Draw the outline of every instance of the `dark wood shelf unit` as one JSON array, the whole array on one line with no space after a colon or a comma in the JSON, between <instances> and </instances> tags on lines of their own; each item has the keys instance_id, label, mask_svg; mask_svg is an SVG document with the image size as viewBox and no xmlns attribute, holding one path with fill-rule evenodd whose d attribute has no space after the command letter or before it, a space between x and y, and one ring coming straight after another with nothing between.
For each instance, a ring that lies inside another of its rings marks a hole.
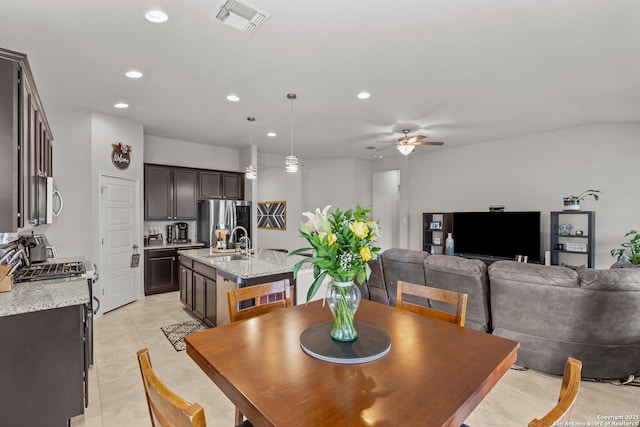
<instances>
[{"instance_id":1,"label":"dark wood shelf unit","mask_svg":"<svg viewBox=\"0 0 640 427\"><path fill-rule=\"evenodd\" d=\"M423 212L423 251L434 254L444 254L445 243L447 235L447 233L453 233L453 214L449 212ZM432 228L436 222L439 222L441 228Z\"/></svg>"},{"instance_id":2,"label":"dark wood shelf unit","mask_svg":"<svg viewBox=\"0 0 640 427\"><path fill-rule=\"evenodd\" d=\"M583 255L586 259L586 266L593 269L595 265L595 211L552 211L550 214L550 243L551 265L562 265L561 254ZM571 218L578 219L578 215L584 217L579 219L582 223L586 223L586 234L579 236L572 234L564 235L559 233L559 227L560 223L570 222ZM578 239L580 243L586 244L586 252L568 250L565 248L560 250L559 245L575 242Z\"/></svg>"}]
</instances>

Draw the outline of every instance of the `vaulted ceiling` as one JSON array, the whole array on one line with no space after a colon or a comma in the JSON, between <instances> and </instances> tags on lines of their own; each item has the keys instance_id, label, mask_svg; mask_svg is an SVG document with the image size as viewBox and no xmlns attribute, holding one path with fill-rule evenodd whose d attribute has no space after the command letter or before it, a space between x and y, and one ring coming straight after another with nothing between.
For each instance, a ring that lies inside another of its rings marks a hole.
<instances>
[{"instance_id":1,"label":"vaulted ceiling","mask_svg":"<svg viewBox=\"0 0 640 427\"><path fill-rule=\"evenodd\" d=\"M248 146L250 132L260 151L286 156L290 149L290 111L293 106L293 150L299 157L372 159L372 155L401 156L394 148L376 152L365 148L397 141L404 127L445 143L444 147L418 147L423 152L591 123L640 122L640 3L636 0L479 0L316 1L251 0L246 3L271 15L253 35L248 35L214 19L221 0L83 0L0 0L0 47L27 53L45 109L85 109L126 117L142 124L147 135L239 148ZM150 9L162 9L170 18L163 24L149 23L143 15ZM123 74L133 68L145 74L141 79L129 79ZM355 96L363 90L372 95L364 101ZM295 92L298 98L291 105L285 94ZM112 107L118 101L130 104L125 110ZM235 93L241 101L229 102L225 96ZM245 117L254 116L257 120L250 126ZM265 136L271 130L277 137Z\"/></svg>"}]
</instances>

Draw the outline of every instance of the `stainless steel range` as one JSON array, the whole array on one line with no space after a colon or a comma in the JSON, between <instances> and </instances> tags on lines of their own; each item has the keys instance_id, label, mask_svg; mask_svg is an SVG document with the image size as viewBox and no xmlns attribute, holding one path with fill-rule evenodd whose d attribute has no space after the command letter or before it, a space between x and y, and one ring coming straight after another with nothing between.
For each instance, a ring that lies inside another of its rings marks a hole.
<instances>
[{"instance_id":1,"label":"stainless steel range","mask_svg":"<svg viewBox=\"0 0 640 427\"><path fill-rule=\"evenodd\" d=\"M32 281L47 280L76 277L84 275L86 272L85 261L71 261L69 262L34 264L18 269L14 277L14 282L16 283Z\"/></svg>"}]
</instances>

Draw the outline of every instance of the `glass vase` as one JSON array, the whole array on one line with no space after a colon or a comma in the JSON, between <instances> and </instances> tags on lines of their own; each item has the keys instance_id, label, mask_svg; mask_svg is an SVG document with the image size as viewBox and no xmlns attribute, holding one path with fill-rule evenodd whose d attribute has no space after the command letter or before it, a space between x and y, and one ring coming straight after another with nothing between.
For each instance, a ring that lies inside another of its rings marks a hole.
<instances>
[{"instance_id":1,"label":"glass vase","mask_svg":"<svg viewBox=\"0 0 640 427\"><path fill-rule=\"evenodd\" d=\"M354 326L354 317L361 299L361 293L357 285L352 281L341 282L334 279L331 283L327 299L331 311L334 317L334 324L331 333L331 337L335 340L343 342L351 342L357 339L357 332Z\"/></svg>"}]
</instances>

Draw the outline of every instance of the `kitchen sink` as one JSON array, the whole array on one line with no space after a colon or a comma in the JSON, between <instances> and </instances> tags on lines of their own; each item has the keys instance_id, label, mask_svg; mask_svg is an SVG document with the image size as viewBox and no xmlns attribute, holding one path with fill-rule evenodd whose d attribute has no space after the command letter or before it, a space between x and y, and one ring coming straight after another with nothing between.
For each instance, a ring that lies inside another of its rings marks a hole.
<instances>
[{"instance_id":1,"label":"kitchen sink","mask_svg":"<svg viewBox=\"0 0 640 427\"><path fill-rule=\"evenodd\" d=\"M213 255L209 256L212 257L216 259L224 262L233 261L249 261L250 259L251 258L247 258L244 254L234 254L230 255Z\"/></svg>"}]
</instances>

